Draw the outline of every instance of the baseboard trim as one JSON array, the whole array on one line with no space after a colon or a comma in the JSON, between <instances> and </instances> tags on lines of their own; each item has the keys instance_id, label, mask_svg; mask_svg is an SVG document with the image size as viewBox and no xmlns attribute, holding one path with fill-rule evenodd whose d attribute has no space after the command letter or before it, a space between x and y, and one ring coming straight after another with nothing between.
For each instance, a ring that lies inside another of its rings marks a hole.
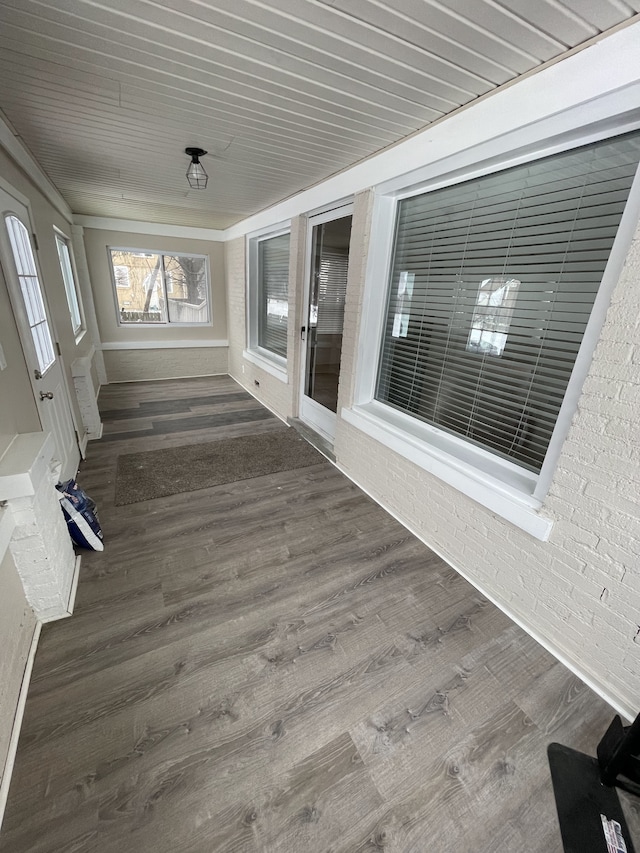
<instances>
[{"instance_id":1,"label":"baseboard trim","mask_svg":"<svg viewBox=\"0 0 640 853\"><path fill-rule=\"evenodd\" d=\"M583 670L553 643L511 610L467 573L456 565L412 526L362 484L340 464L336 462L335 467L387 512L406 529L466 580L471 585L477 589L483 597L489 600L511 620L584 683L626 720L632 722L637 713L610 693L607 688Z\"/></svg>"},{"instance_id":2,"label":"baseboard trim","mask_svg":"<svg viewBox=\"0 0 640 853\"><path fill-rule=\"evenodd\" d=\"M98 440L102 437L103 431L103 424L101 421L98 433L93 435L88 435L88 440L91 441Z\"/></svg>"},{"instance_id":3,"label":"baseboard trim","mask_svg":"<svg viewBox=\"0 0 640 853\"><path fill-rule=\"evenodd\" d=\"M246 391L263 406L269 410L272 414L284 423L287 427L291 426L286 417L283 416L279 413L266 402L258 396L238 378L230 373L228 375L242 387Z\"/></svg>"},{"instance_id":4,"label":"baseboard trim","mask_svg":"<svg viewBox=\"0 0 640 853\"><path fill-rule=\"evenodd\" d=\"M40 621L44 624L47 623L70 617L73 613L79 578L80 567L81 559L81 555L76 555L73 574L70 587L69 595L65 612L49 616L42 617Z\"/></svg>"},{"instance_id":5,"label":"baseboard trim","mask_svg":"<svg viewBox=\"0 0 640 853\"><path fill-rule=\"evenodd\" d=\"M74 572L71 584L67 606L67 615L70 616L73 614L79 578L81 559L81 555L77 555L75 561Z\"/></svg>"},{"instance_id":6,"label":"baseboard trim","mask_svg":"<svg viewBox=\"0 0 640 853\"><path fill-rule=\"evenodd\" d=\"M186 375L181 376L161 377L134 379L108 380L110 381L106 384L124 384L144 382L167 381L186 379L201 379L216 376L225 376L229 375L226 370L218 373L208 374Z\"/></svg>"},{"instance_id":7,"label":"baseboard trim","mask_svg":"<svg viewBox=\"0 0 640 853\"><path fill-rule=\"evenodd\" d=\"M42 624L39 620L35 626L23 674L16 711L14 717L8 751L0 783L0 828L1 828L7 801L10 783L15 761L18 743L34 661L41 630Z\"/></svg>"}]
</instances>

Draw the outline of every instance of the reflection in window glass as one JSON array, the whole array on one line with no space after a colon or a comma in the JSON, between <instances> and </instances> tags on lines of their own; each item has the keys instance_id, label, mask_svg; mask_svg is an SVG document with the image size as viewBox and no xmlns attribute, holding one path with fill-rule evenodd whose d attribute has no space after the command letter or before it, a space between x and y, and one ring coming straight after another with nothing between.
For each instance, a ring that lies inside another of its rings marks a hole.
<instances>
[{"instance_id":1,"label":"reflection in window glass","mask_svg":"<svg viewBox=\"0 0 640 853\"><path fill-rule=\"evenodd\" d=\"M485 279L480 283L469 336L466 350L494 356L501 356L507 340L509 328L515 305L520 280L513 278L496 277Z\"/></svg>"}]
</instances>

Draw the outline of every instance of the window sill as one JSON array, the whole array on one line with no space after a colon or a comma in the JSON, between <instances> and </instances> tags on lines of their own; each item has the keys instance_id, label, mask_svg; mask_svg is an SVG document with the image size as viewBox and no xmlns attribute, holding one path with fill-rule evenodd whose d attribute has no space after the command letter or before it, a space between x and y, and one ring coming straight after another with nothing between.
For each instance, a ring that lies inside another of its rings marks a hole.
<instances>
[{"instance_id":1,"label":"window sill","mask_svg":"<svg viewBox=\"0 0 640 853\"><path fill-rule=\"evenodd\" d=\"M485 463L482 469L470 461L476 450L472 447L467 460L444 449L445 442L449 442L452 449L463 444L468 451L469 445L416 421L374 401L351 409L343 409L341 415L344 420L416 465L440 479L497 515L542 541L548 540L554 522L537 514L542 503L532 496L536 478L526 472L516 473L516 466L503 465L499 459L494 463L500 470L501 478L490 474L488 461L493 461L492 456L481 451L476 455L483 457ZM437 436L441 439L439 448L430 438Z\"/></svg>"},{"instance_id":2,"label":"window sill","mask_svg":"<svg viewBox=\"0 0 640 853\"><path fill-rule=\"evenodd\" d=\"M157 329L180 328L213 328L213 321L209 320L205 322L190 323L170 322L144 322L126 321L124 322L118 321L117 326L122 329L136 329L141 328L148 329L153 328Z\"/></svg>"},{"instance_id":3,"label":"window sill","mask_svg":"<svg viewBox=\"0 0 640 853\"><path fill-rule=\"evenodd\" d=\"M286 384L288 383L287 363L286 359L271 353L265 350L243 350L243 358Z\"/></svg>"}]
</instances>

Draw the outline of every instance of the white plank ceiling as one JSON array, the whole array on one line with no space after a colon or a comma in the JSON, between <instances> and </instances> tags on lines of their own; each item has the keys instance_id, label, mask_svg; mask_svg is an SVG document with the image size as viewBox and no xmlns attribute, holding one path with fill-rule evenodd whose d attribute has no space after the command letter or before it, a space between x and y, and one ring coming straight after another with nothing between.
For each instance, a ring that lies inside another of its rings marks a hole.
<instances>
[{"instance_id":1,"label":"white plank ceiling","mask_svg":"<svg viewBox=\"0 0 640 853\"><path fill-rule=\"evenodd\" d=\"M457 108L628 20L640 11L639 0L278 0L0 0L0 110L76 213L172 224L223 228L369 156ZM207 191L189 190L186 180L185 146L200 146L211 152L202 161L210 176Z\"/></svg>"}]
</instances>

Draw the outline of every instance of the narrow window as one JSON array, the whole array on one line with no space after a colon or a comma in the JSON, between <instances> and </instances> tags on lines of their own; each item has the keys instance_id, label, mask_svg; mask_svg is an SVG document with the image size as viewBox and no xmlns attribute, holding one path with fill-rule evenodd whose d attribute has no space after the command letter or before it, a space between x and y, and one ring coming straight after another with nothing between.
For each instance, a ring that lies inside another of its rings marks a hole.
<instances>
[{"instance_id":1,"label":"narrow window","mask_svg":"<svg viewBox=\"0 0 640 853\"><path fill-rule=\"evenodd\" d=\"M55 362L54 350L44 304L40 282L27 228L15 215L9 214L5 219L17 274L36 354L39 369L42 374Z\"/></svg>"},{"instance_id":2,"label":"narrow window","mask_svg":"<svg viewBox=\"0 0 640 853\"><path fill-rule=\"evenodd\" d=\"M287 354L288 304L290 234L283 234L278 236L260 240L257 245L257 278L255 292L251 301L254 310L257 315L257 336L254 342L260 348L285 359Z\"/></svg>"},{"instance_id":3,"label":"narrow window","mask_svg":"<svg viewBox=\"0 0 640 853\"><path fill-rule=\"evenodd\" d=\"M589 145L455 185L399 201L387 315L377 382L376 399L537 473L541 469L640 158L640 135L636 132Z\"/></svg>"},{"instance_id":4,"label":"narrow window","mask_svg":"<svg viewBox=\"0 0 640 853\"><path fill-rule=\"evenodd\" d=\"M83 329L83 317L81 303L74 268L69 240L61 234L56 233L55 238L65 289L74 335L77 337Z\"/></svg>"}]
</instances>

